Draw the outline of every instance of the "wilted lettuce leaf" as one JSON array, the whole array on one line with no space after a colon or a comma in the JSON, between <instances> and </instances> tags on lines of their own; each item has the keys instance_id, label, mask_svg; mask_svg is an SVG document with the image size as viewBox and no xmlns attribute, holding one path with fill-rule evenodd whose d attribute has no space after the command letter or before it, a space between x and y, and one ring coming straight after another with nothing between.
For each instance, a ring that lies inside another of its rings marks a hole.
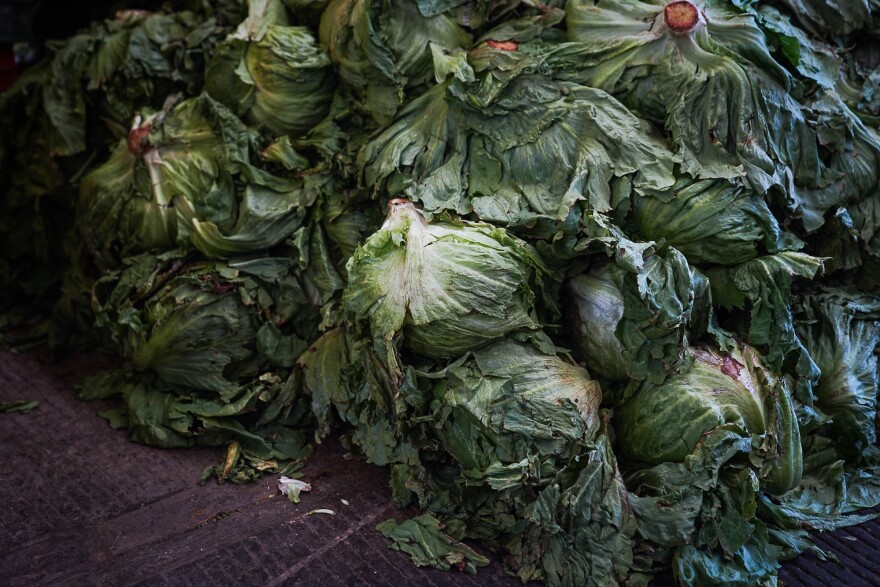
<instances>
[{"instance_id":1,"label":"wilted lettuce leaf","mask_svg":"<svg viewBox=\"0 0 880 587\"><path fill-rule=\"evenodd\" d=\"M838 86L841 73L842 60L835 48L810 35L805 31L792 24L790 18L771 6L760 5L755 13L759 23L765 28L769 39L775 37L782 53L795 68L800 75L810 80L822 88L831 89Z\"/></svg>"},{"instance_id":2,"label":"wilted lettuce leaf","mask_svg":"<svg viewBox=\"0 0 880 587\"><path fill-rule=\"evenodd\" d=\"M864 522L878 517L878 513L853 514L861 509L875 507L880 503L880 485L877 481L880 468L875 458L871 463L856 465L846 462L838 450L839 442L814 434L804 438L804 474L800 484L784 495L775 497L762 496L760 505L762 517L770 521L782 532L791 536L806 529L830 531Z\"/></svg>"},{"instance_id":3,"label":"wilted lettuce leaf","mask_svg":"<svg viewBox=\"0 0 880 587\"><path fill-rule=\"evenodd\" d=\"M818 0L781 0L806 29L818 37L828 33L837 34L847 34L871 26L872 20L878 17L876 12L880 11L880 6L870 0L843 0L832 5Z\"/></svg>"},{"instance_id":4,"label":"wilted lettuce leaf","mask_svg":"<svg viewBox=\"0 0 880 587\"><path fill-rule=\"evenodd\" d=\"M431 566L445 570L453 568L475 574L477 567L489 565L489 560L466 545L453 539L444 533L442 524L431 514L424 514L405 521L399 524L393 519L387 520L375 528L392 541L389 547L394 550L400 550L410 555L416 566Z\"/></svg>"},{"instance_id":5,"label":"wilted lettuce leaf","mask_svg":"<svg viewBox=\"0 0 880 587\"><path fill-rule=\"evenodd\" d=\"M401 388L385 366L383 358L376 354L370 342L351 334L345 328L339 327L327 332L311 345L297 362L302 372L304 390L312 399L312 409L318 424L316 435L318 440L328 434L332 425L338 421L354 425L349 441L368 461L378 465L386 465L392 463L413 464L418 462L418 452L412 441L422 444L421 434L414 432L414 437L408 438L403 435L419 429L419 425L410 425L406 419L411 416L424 416L427 412L427 393L403 394ZM413 392L411 374L407 372L406 389Z\"/></svg>"},{"instance_id":6,"label":"wilted lettuce leaf","mask_svg":"<svg viewBox=\"0 0 880 587\"><path fill-rule=\"evenodd\" d=\"M863 264L863 254L859 245L859 237L848 211L844 208L838 208L835 212L826 222L821 229L812 235L810 242L817 256L824 258L824 273L828 275L838 272L845 272L849 274L861 268ZM862 275L858 279L860 283L865 283L865 278L871 274L870 270L859 271Z\"/></svg>"},{"instance_id":7,"label":"wilted lettuce leaf","mask_svg":"<svg viewBox=\"0 0 880 587\"><path fill-rule=\"evenodd\" d=\"M544 62L543 45L537 42L533 48L523 45L513 53L484 44L473 50L468 58L477 80L458 79L439 84L403 109L389 128L366 146L359 159L367 185L422 202L429 213L446 209L464 213L474 212L482 220L513 227L532 224L538 219L563 220L578 200L599 211L611 210L613 178L631 175L636 189L660 189L673 185L672 166L676 160L663 141L655 135L648 125L603 91L543 76Z\"/></svg>"},{"instance_id":8,"label":"wilted lettuce leaf","mask_svg":"<svg viewBox=\"0 0 880 587\"><path fill-rule=\"evenodd\" d=\"M102 414L117 428L125 428L131 441L164 448L235 445L234 461L206 471L205 475L215 475L221 481L245 482L259 477L265 473L282 471L311 453L308 432L313 425L307 403L281 375L267 372L258 378L242 382L236 391L224 396L166 386L148 378L136 377L123 372L113 371L91 376L79 385L81 399L122 397L123 408Z\"/></svg>"},{"instance_id":9,"label":"wilted lettuce leaf","mask_svg":"<svg viewBox=\"0 0 880 587\"><path fill-rule=\"evenodd\" d=\"M747 342L764 350L770 369L778 370L786 356L803 348L796 335L792 318L790 287L796 278L812 279L822 268L822 259L794 251L759 257L732 267L712 267L705 269L711 285L713 298L721 307L744 311L742 324L738 329ZM812 373L801 372L801 375L812 376Z\"/></svg>"},{"instance_id":10,"label":"wilted lettuce leaf","mask_svg":"<svg viewBox=\"0 0 880 587\"><path fill-rule=\"evenodd\" d=\"M572 584L604 585L624 577L631 562L630 539L635 528L605 428L605 415L599 413L601 390L583 369L528 345L507 340L491 344L444 367L421 373L408 369L403 384L395 384L369 343L338 328L327 333L300 358L305 386L313 398L315 412L325 434L336 417L355 426L350 438L371 462L392 465L392 489L399 504L417 499L424 510L441 520L452 538L481 538L511 554L510 563L523 579L544 578L551 585Z\"/></svg>"},{"instance_id":11,"label":"wilted lettuce leaf","mask_svg":"<svg viewBox=\"0 0 880 587\"><path fill-rule=\"evenodd\" d=\"M435 86L402 108L395 120L382 134L365 145L358 158L359 165L363 170L363 179L366 184L392 194L403 193L422 204L427 211L451 209L463 214L470 211L469 203L461 196L465 186L463 176L466 148L466 126L459 106L446 100L446 83Z\"/></svg>"},{"instance_id":12,"label":"wilted lettuce leaf","mask_svg":"<svg viewBox=\"0 0 880 587\"><path fill-rule=\"evenodd\" d=\"M27 413L35 409L39 406L40 402L35 400L14 400L12 401L8 401L0 402L0 413L4 414L7 413Z\"/></svg>"},{"instance_id":13,"label":"wilted lettuce leaf","mask_svg":"<svg viewBox=\"0 0 880 587\"><path fill-rule=\"evenodd\" d=\"M839 95L830 90L818 95L811 105L816 119L819 136L823 143L833 150L829 164L842 175L844 186L842 203L849 213L863 249L872 257L880 257L880 238L877 233L880 228L880 207L876 195L880 189L880 135L877 130L865 124L844 104Z\"/></svg>"}]
</instances>

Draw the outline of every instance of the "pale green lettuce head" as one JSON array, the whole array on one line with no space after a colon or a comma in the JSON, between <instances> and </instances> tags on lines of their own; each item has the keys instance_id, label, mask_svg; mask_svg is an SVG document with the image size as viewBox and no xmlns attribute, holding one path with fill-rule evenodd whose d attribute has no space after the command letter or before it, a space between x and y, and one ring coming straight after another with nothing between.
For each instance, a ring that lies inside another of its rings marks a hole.
<instances>
[{"instance_id":1,"label":"pale green lettuce head","mask_svg":"<svg viewBox=\"0 0 880 587\"><path fill-rule=\"evenodd\" d=\"M404 333L403 345L427 357L446 357L458 355L516 331L535 329L539 326L534 311L535 288L542 272L534 249L500 229L484 224L427 222L421 212L409 201L396 198L389 203L390 212L382 227L361 245L348 262L348 285L344 295L344 306L358 318L369 321L372 338L389 340L398 333Z\"/></svg>"},{"instance_id":2,"label":"pale green lettuce head","mask_svg":"<svg viewBox=\"0 0 880 587\"><path fill-rule=\"evenodd\" d=\"M635 220L639 231L645 239L658 241L663 239L683 253L691 263L737 264L755 257L764 251L775 253L787 246L794 247L803 244L789 236L786 244L781 228L765 200L744 186L722 180L695 180L684 177L668 190L651 192L633 198Z\"/></svg>"},{"instance_id":3,"label":"pale green lettuce head","mask_svg":"<svg viewBox=\"0 0 880 587\"><path fill-rule=\"evenodd\" d=\"M81 182L76 221L80 235L99 266L114 267L126 256L146 251L166 250L179 245L198 249L210 258L225 257L268 248L278 244L302 224L307 198L301 180L277 177L251 164L252 136L247 127L222 104L204 94L175 105L171 100L162 111L136 117L126 140L120 141L106 162L95 167Z\"/></svg>"},{"instance_id":4,"label":"pale green lettuce head","mask_svg":"<svg viewBox=\"0 0 880 587\"><path fill-rule=\"evenodd\" d=\"M761 481L772 493L781 494L798 484L803 466L798 423L794 416L788 383L765 368L756 350L744 345L726 354L707 348L695 347L691 349L692 365L659 386L644 385L620 403L615 421L622 454L632 461L649 465L684 461L696 450L707 434L720 427L734 431L744 438L759 439L754 448L765 462L761 469Z\"/></svg>"},{"instance_id":5,"label":"pale green lettuce head","mask_svg":"<svg viewBox=\"0 0 880 587\"><path fill-rule=\"evenodd\" d=\"M205 90L249 123L274 135L301 135L318 123L329 111L336 85L329 57L307 27L288 26L286 15L279 2L252 2L248 18L239 26L238 30L218 46L206 73Z\"/></svg>"},{"instance_id":6,"label":"pale green lettuce head","mask_svg":"<svg viewBox=\"0 0 880 587\"><path fill-rule=\"evenodd\" d=\"M471 42L470 34L451 16L443 10L436 11L409 0L378 1L374 0L332 0L323 13L320 25L320 42L328 48L331 61L336 65L341 80L359 96L362 106L380 123L387 124L404 101L404 93L409 88L431 82L434 76L431 45L451 51L468 47Z\"/></svg>"}]
</instances>

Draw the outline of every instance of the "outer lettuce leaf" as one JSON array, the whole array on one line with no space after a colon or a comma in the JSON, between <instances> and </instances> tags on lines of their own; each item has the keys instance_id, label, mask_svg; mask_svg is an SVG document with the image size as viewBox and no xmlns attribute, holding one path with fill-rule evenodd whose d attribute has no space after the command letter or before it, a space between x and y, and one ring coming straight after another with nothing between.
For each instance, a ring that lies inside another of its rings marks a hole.
<instances>
[{"instance_id":1,"label":"outer lettuce leaf","mask_svg":"<svg viewBox=\"0 0 880 587\"><path fill-rule=\"evenodd\" d=\"M241 483L257 479L263 474L288 470L311 453L306 432L313 426L307 403L284 378L275 373L267 373L250 381L243 381L236 393L220 398L213 395L168 388L147 379L138 379L116 371L91 376L80 384L81 399L122 396L124 408L100 414L111 422L114 428L125 428L131 441L164 448L174 448L196 446L227 446L226 463L206 469L202 480L213 474L219 479Z\"/></svg>"},{"instance_id":2,"label":"outer lettuce leaf","mask_svg":"<svg viewBox=\"0 0 880 587\"><path fill-rule=\"evenodd\" d=\"M845 208L838 208L833 216L828 219L821 229L811 237L810 242L818 256L825 258L824 269L826 275L845 273L851 275L863 266L863 255L859 242L859 236L853 225L852 219ZM861 283L871 283L865 279L870 279L871 272L866 268L857 279Z\"/></svg>"},{"instance_id":3,"label":"outer lettuce leaf","mask_svg":"<svg viewBox=\"0 0 880 587\"><path fill-rule=\"evenodd\" d=\"M873 18L875 18L880 7L870 0L844 0L836 3L832 6L827 3L814 0L782 0L803 27L818 37L828 33L837 34L847 34L870 26Z\"/></svg>"},{"instance_id":4,"label":"outer lettuce leaf","mask_svg":"<svg viewBox=\"0 0 880 587\"><path fill-rule=\"evenodd\" d=\"M779 370L785 357L792 353L799 354L803 348L796 335L792 318L790 289L794 278L812 279L821 269L823 260L798 252L782 252L774 255L759 257L732 267L711 267L706 270L712 289L713 298L723 308L748 310L748 316L743 315L745 325L738 328L749 343L763 349L769 366L772 370ZM815 367L811 364L808 371L799 371L800 375L813 378Z\"/></svg>"},{"instance_id":5,"label":"outer lettuce leaf","mask_svg":"<svg viewBox=\"0 0 880 587\"><path fill-rule=\"evenodd\" d=\"M467 148L466 134L467 128L460 105L449 101L446 96L447 83L435 86L402 108L395 120L376 138L365 145L358 158L358 164L363 169L363 181L377 191L383 189L392 194L403 193L414 200L422 203L428 211L450 209L460 213L470 212L470 205L463 195L466 185L463 175Z\"/></svg>"},{"instance_id":6,"label":"outer lettuce leaf","mask_svg":"<svg viewBox=\"0 0 880 587\"><path fill-rule=\"evenodd\" d=\"M178 231L178 241L188 239L194 247L210 258L226 258L239 254L252 252L272 247L291 235L304 222L305 210L311 198L299 181L279 178L253 167L244 165L238 178L239 199L238 210L229 210L227 214L236 219L232 225L226 219L208 220L199 218L207 215L202 211L214 202L197 202L194 206L186 197L175 198L174 204L177 209Z\"/></svg>"},{"instance_id":7,"label":"outer lettuce leaf","mask_svg":"<svg viewBox=\"0 0 880 587\"><path fill-rule=\"evenodd\" d=\"M426 393L401 393L412 390L412 374L408 372L405 386L400 386L388 371L381 357L375 353L369 340L359 339L340 326L326 332L300 357L298 364L302 374L303 388L312 399L312 410L318 422L316 437L318 441L330 432L331 424L341 421L354 427L350 434L350 442L367 461L382 466L394 463L402 465L416 465L419 461L418 447L426 444L418 426L407 422L407 417L427 416L429 397ZM397 501L405 506L405 501L398 495Z\"/></svg>"},{"instance_id":8,"label":"outer lettuce leaf","mask_svg":"<svg viewBox=\"0 0 880 587\"><path fill-rule=\"evenodd\" d=\"M876 481L880 468L876 463L860 467L849 466L836 449L834 440L817 436L812 436L804 440L804 475L799 485L784 495L779 497L761 496L761 516L771 522L783 532L794 534L799 530L808 529L822 531L830 531L864 522L878 517L878 513L853 514L859 510L874 507L880 503L880 484Z\"/></svg>"},{"instance_id":9,"label":"outer lettuce leaf","mask_svg":"<svg viewBox=\"0 0 880 587\"><path fill-rule=\"evenodd\" d=\"M399 524L393 519L387 520L375 528L392 541L390 549L404 551L410 555L416 566L429 566L449 571L452 566L475 575L477 567L489 565L489 560L466 545L453 539L442 531L443 525L431 514L424 514L405 521Z\"/></svg>"},{"instance_id":10,"label":"outer lettuce leaf","mask_svg":"<svg viewBox=\"0 0 880 587\"><path fill-rule=\"evenodd\" d=\"M760 24L766 29L768 38L776 37L776 43L783 54L796 69L797 73L823 88L832 89L838 87L842 60L836 50L791 23L791 19L770 6L762 5L754 13Z\"/></svg>"},{"instance_id":11,"label":"outer lettuce leaf","mask_svg":"<svg viewBox=\"0 0 880 587\"><path fill-rule=\"evenodd\" d=\"M630 175L636 189L662 189L673 184L672 167L676 160L649 126L601 90L555 80L543 74L546 49L537 41L534 46L523 45L513 53L484 44L471 52L468 61L477 78L472 83L467 77L439 84L400 112L395 122L365 148L360 159L366 184L423 202L427 212L449 209L462 213L473 212L483 220L510 226L529 225L540 219L563 220L577 201L583 200L591 208L605 212L612 208L612 180Z\"/></svg>"},{"instance_id":12,"label":"outer lettuce leaf","mask_svg":"<svg viewBox=\"0 0 880 587\"><path fill-rule=\"evenodd\" d=\"M872 257L880 257L880 237L877 232L880 227L880 206L876 195L880 189L880 135L877 130L863 123L843 102L838 94L828 91L818 95L811 105L816 117L818 133L823 143L833 150L829 165L839 172L845 185L842 203L849 213L863 250Z\"/></svg>"},{"instance_id":13,"label":"outer lettuce leaf","mask_svg":"<svg viewBox=\"0 0 880 587\"><path fill-rule=\"evenodd\" d=\"M592 209L605 212L611 209L613 178L633 173L636 189L661 188L670 185L673 157L646 124L599 90L555 82L539 77L523 76L509 84L489 116L482 115L471 123L474 132L469 151L469 191L474 210L481 218L498 223L517 225L541 217L559 220L564 219L576 201L585 200Z\"/></svg>"}]
</instances>

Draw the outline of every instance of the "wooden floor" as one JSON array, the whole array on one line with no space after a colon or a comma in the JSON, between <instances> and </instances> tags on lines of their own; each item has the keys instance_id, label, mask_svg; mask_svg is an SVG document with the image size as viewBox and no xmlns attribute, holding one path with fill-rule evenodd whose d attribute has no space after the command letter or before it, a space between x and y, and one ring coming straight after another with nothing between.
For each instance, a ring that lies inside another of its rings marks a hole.
<instances>
[{"instance_id":1,"label":"wooden floor","mask_svg":"<svg viewBox=\"0 0 880 587\"><path fill-rule=\"evenodd\" d=\"M391 517L403 520L416 512L397 510L391 505L387 469L344 458L344 451L333 438L321 445L303 471L313 488L296 506L278 494L274 475L247 486L195 483L203 468L221 461L221 449L159 450L127 442L125 434L111 429L95 412L112 407L113 403L77 401L73 386L87 374L110 363L100 356L78 354L53 363L44 352L16 355L0 352L0 401L39 400L41 405L30 413L0 413L0 585L22 586L49 585L263 585L514 586L522 583L504 574L498 559L475 575L416 568L406 555L387 549L387 542L373 527ZM840 563L823 562L808 554L784 565L779 581L789 586L842 585L849 587L880 585L880 525L879 521L818 538L822 546L836 553ZM308 514L315 509L332 509L337 515ZM667 585L670 579L662 578L656 584Z\"/></svg>"}]
</instances>

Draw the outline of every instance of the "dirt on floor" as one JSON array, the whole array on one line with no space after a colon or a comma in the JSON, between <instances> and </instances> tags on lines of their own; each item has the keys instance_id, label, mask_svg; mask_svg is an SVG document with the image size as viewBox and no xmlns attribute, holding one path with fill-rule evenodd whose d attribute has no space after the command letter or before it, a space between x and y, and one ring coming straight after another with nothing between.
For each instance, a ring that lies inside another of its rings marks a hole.
<instances>
[{"instance_id":1,"label":"dirt on floor","mask_svg":"<svg viewBox=\"0 0 880 587\"><path fill-rule=\"evenodd\" d=\"M270 585L507 586L523 585L518 579L506 575L498 558L475 545L493 561L475 575L415 567L407 555L389 550L387 541L374 527L388 518L406 519L417 512L397 510L391 503L387 470L348 457L336 438L324 441L302 471L313 489L295 505L279 494L275 475L249 485L195 483L204 468L222 461L222 449L161 450L128 442L123 432L113 430L96 412L117 406L105 401L82 402L77 399L74 386L89 373L112 364L102 355L76 354L54 362L44 350L25 354L0 353L0 401L39 400L39 407L28 413L0 414L0 584L15 586L50 585ZM880 520L817 538L820 545L837 556L838 562L820 560L810 553L783 565L779 581L789 586L842 585L849 587L880 585ZM658 579L657 586L670 584L669 577ZM336 512L314 514L319 509Z\"/></svg>"}]
</instances>

